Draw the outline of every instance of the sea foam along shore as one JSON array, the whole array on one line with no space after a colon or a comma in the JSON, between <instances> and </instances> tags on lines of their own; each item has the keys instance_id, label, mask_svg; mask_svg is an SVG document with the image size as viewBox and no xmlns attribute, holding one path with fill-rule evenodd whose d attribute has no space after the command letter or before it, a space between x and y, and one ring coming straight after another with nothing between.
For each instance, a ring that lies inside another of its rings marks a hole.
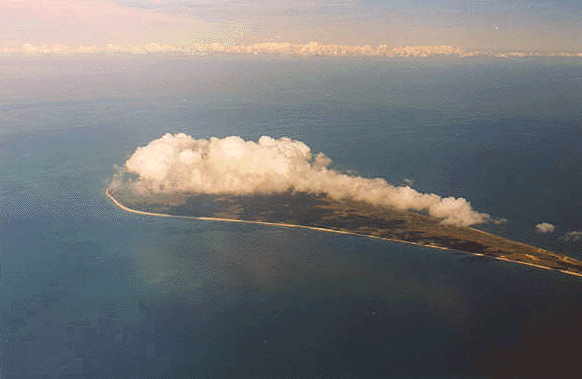
<instances>
[{"instance_id":1,"label":"sea foam along shore","mask_svg":"<svg viewBox=\"0 0 582 379\"><path fill-rule=\"evenodd\" d=\"M203 217L163 214L163 213L150 212L133 209L126 206L116 199L113 195L109 187L105 188L105 194L114 205L127 212L140 215L180 219L237 223L254 224L290 228L296 228L356 236L412 245L448 251L456 251L476 256L489 257L483 253L473 253L464 251L456 250L430 244L421 244L409 241L381 237L333 229L293 224L246 220L210 217ZM571 276L582 277L582 273L573 272L568 270L558 269L536 264L514 260L502 256L498 257L490 257L499 261L519 264L550 271L557 271ZM483 233L488 234L489 233L478 230Z\"/></svg>"}]
</instances>

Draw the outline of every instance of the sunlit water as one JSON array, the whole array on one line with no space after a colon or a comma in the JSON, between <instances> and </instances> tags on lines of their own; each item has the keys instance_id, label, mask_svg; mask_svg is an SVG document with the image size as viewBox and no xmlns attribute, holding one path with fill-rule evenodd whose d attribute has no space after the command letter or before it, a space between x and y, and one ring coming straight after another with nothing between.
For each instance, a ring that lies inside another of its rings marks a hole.
<instances>
[{"instance_id":1,"label":"sunlit water","mask_svg":"<svg viewBox=\"0 0 582 379\"><path fill-rule=\"evenodd\" d=\"M345 377L492 377L505 375L571 377L582 332L582 280L551 272L436 250L341 235L259 226L153 218L124 213L104 198L103 190L114 169L137 147L167 132L185 132L195 137L238 135L253 139L263 135L293 137L332 157L335 168L385 178L398 185L409 179L419 191L467 197L476 209L509 219L506 224L484 226L487 230L582 258L582 242L560 240L563 233L582 229L581 177L579 143L582 132L582 62L574 60L420 60L308 59L208 57L204 58L112 57L84 59L70 58L3 59L0 77L0 245L1 259L0 378L30 378ZM534 225L543 221L558 225L555 234L535 234Z\"/></svg>"}]
</instances>

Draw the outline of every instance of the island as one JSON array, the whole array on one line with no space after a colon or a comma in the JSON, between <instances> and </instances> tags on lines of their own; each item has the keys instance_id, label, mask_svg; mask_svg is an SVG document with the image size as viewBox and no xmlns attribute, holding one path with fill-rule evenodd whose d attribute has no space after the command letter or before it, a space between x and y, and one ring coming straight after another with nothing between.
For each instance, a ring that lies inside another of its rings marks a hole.
<instances>
[{"instance_id":1,"label":"island","mask_svg":"<svg viewBox=\"0 0 582 379\"><path fill-rule=\"evenodd\" d=\"M108 198L118 207L128 212L151 216L170 217L208 221L217 221L262 224L281 227L304 228L321 231L347 234L416 245L445 250L452 250L530 266L541 269L558 271L565 274L582 277L582 261L557 253L482 231L475 228L444 225L439 219L417 212L378 207L365 203L346 200L333 200L323 195L293 192L247 196L195 194L146 194L136 195L133 191L123 188L108 187L105 191Z\"/></svg>"}]
</instances>

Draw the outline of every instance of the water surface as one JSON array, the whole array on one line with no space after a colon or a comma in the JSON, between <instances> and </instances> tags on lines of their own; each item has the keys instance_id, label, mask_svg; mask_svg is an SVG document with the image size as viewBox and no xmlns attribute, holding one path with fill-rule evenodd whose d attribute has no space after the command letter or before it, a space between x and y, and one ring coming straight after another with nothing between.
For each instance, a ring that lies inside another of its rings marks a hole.
<instances>
[{"instance_id":1,"label":"water surface","mask_svg":"<svg viewBox=\"0 0 582 379\"><path fill-rule=\"evenodd\" d=\"M167 132L183 131L196 137L239 135L249 139L265 135L297 138L332 157L336 168L384 178L398 185L408 178L419 191L467 197L476 209L509 219L506 224L485 226L492 232L580 257L580 242L564 242L557 237L571 230L582 230L578 146L582 126L581 93L573 77L582 77L582 66L577 61L553 59L509 60L393 60L237 57L176 58L143 57L4 59L0 87L0 238L2 273L0 288L1 373L3 378L282 377L490 377L511 375L570 378L582 330L578 322L582 313L580 280L540 270L424 248L311 231L154 218L123 213L106 199L102 192L114 169L137 147ZM534 225L544 220L558 225L556 234L536 235Z\"/></svg>"}]
</instances>

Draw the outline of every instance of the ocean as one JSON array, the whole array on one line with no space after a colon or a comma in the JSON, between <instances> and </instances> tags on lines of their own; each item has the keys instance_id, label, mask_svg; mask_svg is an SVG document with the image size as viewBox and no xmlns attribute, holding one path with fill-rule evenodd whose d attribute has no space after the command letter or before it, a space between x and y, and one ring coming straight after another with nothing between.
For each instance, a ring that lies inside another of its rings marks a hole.
<instances>
[{"instance_id":1,"label":"ocean","mask_svg":"<svg viewBox=\"0 0 582 379\"><path fill-rule=\"evenodd\" d=\"M168 132L183 132L198 138L235 135L254 140L263 135L298 139L333 159L333 168L368 177L382 177L395 184L411 183L419 191L467 198L476 209L508 222L479 226L485 230L582 259L582 240L564 237L582 229L580 138L582 134L582 60L567 58L530 58L526 59L458 58L405 59L239 56L117 56L93 57L3 57L0 68L0 378L447 378L546 377L574 378L582 327L582 279L464 254L345 235L253 225L157 218L124 213L107 199L103 192L114 172L135 149ZM539 234L534 226L544 221L557 225L553 233Z\"/></svg>"}]
</instances>

